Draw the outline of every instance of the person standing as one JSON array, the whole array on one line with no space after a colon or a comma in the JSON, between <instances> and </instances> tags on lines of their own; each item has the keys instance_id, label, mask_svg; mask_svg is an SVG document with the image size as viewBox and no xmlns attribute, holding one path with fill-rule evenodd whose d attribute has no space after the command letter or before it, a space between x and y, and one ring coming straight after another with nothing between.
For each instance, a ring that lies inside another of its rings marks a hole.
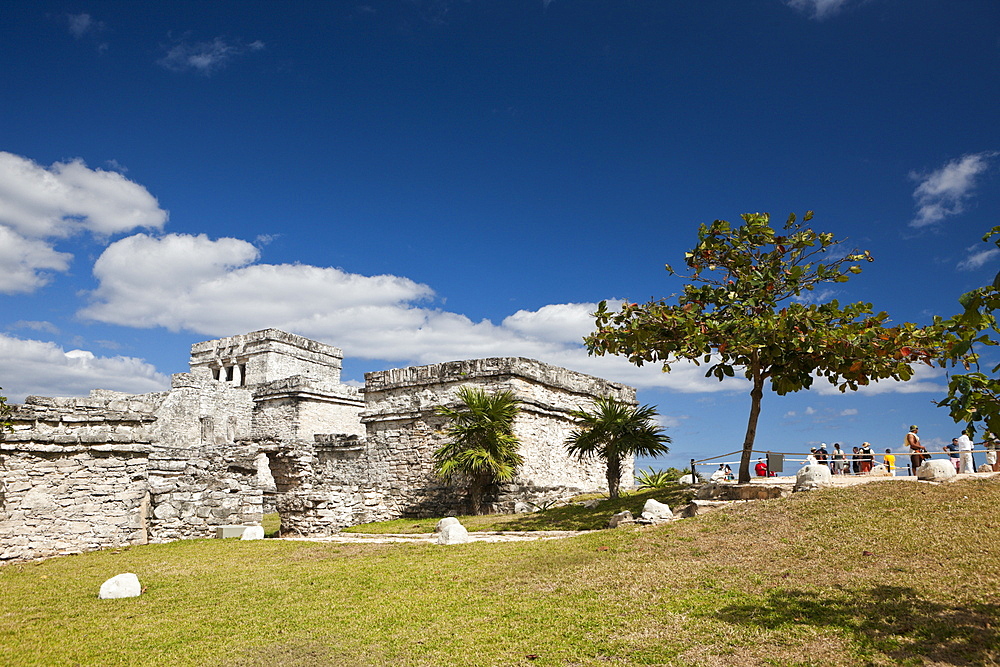
<instances>
[{"instance_id":1,"label":"person standing","mask_svg":"<svg viewBox=\"0 0 1000 667\"><path fill-rule=\"evenodd\" d=\"M986 453L986 464L991 466L992 470L995 472L1000 471L1000 463L998 463L998 457L997 453L1000 448L1000 441L999 441L991 436L985 441Z\"/></svg>"},{"instance_id":2,"label":"person standing","mask_svg":"<svg viewBox=\"0 0 1000 667\"><path fill-rule=\"evenodd\" d=\"M942 450L948 453L950 459L955 468L957 474L960 470L960 462L958 438L953 438L950 444L944 446Z\"/></svg>"},{"instance_id":3,"label":"person standing","mask_svg":"<svg viewBox=\"0 0 1000 667\"><path fill-rule=\"evenodd\" d=\"M860 474L860 465L861 459L859 451L859 447L855 446L852 449L852 454L850 458L850 464L851 470L853 474Z\"/></svg>"},{"instance_id":4,"label":"person standing","mask_svg":"<svg viewBox=\"0 0 1000 667\"><path fill-rule=\"evenodd\" d=\"M975 472L973 457L972 453L973 447L973 443L967 432L963 431L959 438L952 441L956 443L959 454L958 472L963 473L970 473Z\"/></svg>"},{"instance_id":5,"label":"person standing","mask_svg":"<svg viewBox=\"0 0 1000 667\"><path fill-rule=\"evenodd\" d=\"M870 473L874 463L874 451L871 446L871 444L867 442L863 442L860 451L861 456L860 469L860 473L865 474Z\"/></svg>"},{"instance_id":6,"label":"person standing","mask_svg":"<svg viewBox=\"0 0 1000 667\"><path fill-rule=\"evenodd\" d=\"M832 457L833 470L834 474L844 474L846 465L846 457L839 443L835 443L833 449L831 459Z\"/></svg>"},{"instance_id":7,"label":"person standing","mask_svg":"<svg viewBox=\"0 0 1000 667\"><path fill-rule=\"evenodd\" d=\"M828 452L826 443L821 443L814 453L816 460L819 465L828 466Z\"/></svg>"},{"instance_id":8,"label":"person standing","mask_svg":"<svg viewBox=\"0 0 1000 667\"><path fill-rule=\"evenodd\" d=\"M891 452L890 448L886 448L885 453L883 456L883 463L887 471L890 476L895 476L895 456Z\"/></svg>"},{"instance_id":9,"label":"person standing","mask_svg":"<svg viewBox=\"0 0 1000 667\"><path fill-rule=\"evenodd\" d=\"M917 471L925 458L926 448L920 442L917 425L911 425L910 429L905 438L905 444L910 451L911 474L916 475Z\"/></svg>"}]
</instances>

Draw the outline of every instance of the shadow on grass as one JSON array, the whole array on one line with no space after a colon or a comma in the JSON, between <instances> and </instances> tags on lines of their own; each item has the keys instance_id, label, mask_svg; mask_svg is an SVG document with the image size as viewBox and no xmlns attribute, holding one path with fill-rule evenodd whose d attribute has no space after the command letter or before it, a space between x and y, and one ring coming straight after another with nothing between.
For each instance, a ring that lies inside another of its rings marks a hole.
<instances>
[{"instance_id":1,"label":"shadow on grass","mask_svg":"<svg viewBox=\"0 0 1000 667\"><path fill-rule=\"evenodd\" d=\"M796 590L774 590L758 602L727 606L712 614L717 618L730 623L773 630L796 625L838 629L850 633L862 651L877 651L896 661L928 660L949 665L974 665L995 664L1000 656L1000 604L974 603L967 606L955 606L921 599L913 588L881 585L863 590L843 590L838 594L826 595Z\"/></svg>"},{"instance_id":2,"label":"shadow on grass","mask_svg":"<svg viewBox=\"0 0 1000 667\"><path fill-rule=\"evenodd\" d=\"M613 514L627 509L635 516L639 515L647 499L652 498L669 505L674 511L689 503L694 493L690 488L675 483L666 488L638 491L614 500L600 498L596 507L588 508L578 502L527 514L462 516L457 517L469 531L567 531L594 530L606 528L609 519ZM378 533L432 533L439 518L421 518L417 519L405 519L346 527L343 532Z\"/></svg>"},{"instance_id":3,"label":"shadow on grass","mask_svg":"<svg viewBox=\"0 0 1000 667\"><path fill-rule=\"evenodd\" d=\"M672 485L662 489L647 489L622 496L614 500L602 498L596 508L591 509L578 504L550 508L543 511L528 514L512 515L505 517L501 530L596 530L606 528L609 518L614 514L627 509L638 518L646 501L652 498L669 505L672 509L676 510L690 502L693 492L687 487L679 485Z\"/></svg>"}]
</instances>

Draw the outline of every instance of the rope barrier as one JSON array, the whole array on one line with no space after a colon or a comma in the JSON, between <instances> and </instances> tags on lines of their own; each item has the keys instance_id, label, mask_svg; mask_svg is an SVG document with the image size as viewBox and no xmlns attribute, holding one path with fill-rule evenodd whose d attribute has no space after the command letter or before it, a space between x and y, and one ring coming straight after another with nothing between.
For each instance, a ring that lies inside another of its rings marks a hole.
<instances>
[{"instance_id":1,"label":"rope barrier","mask_svg":"<svg viewBox=\"0 0 1000 667\"><path fill-rule=\"evenodd\" d=\"M751 454L767 455L768 454L795 457L800 457L802 458L790 460L800 460L805 461L807 456L800 452L780 452L760 450L751 450ZM738 450L724 454L692 461L696 464L712 461L737 454L741 454L743 450ZM999 450L973 450L959 451L958 454L967 453L984 453L995 452L1000 454ZM928 451L923 453L933 456L941 457L947 455L950 457L946 452L934 452ZM917 454L909 451L903 452L890 452L895 456L909 456ZM854 456L862 456L853 452L844 452L843 455L847 461ZM740 463L740 459L735 461L719 461L720 465ZM832 460L832 454L827 452L827 461ZM872 456L883 456L884 454L876 452Z\"/></svg>"}]
</instances>

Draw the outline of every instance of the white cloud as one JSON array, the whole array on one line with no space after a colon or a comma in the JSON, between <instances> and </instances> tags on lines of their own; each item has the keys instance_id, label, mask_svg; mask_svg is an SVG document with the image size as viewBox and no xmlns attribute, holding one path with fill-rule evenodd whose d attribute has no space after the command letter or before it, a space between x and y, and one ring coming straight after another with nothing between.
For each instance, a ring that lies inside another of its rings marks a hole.
<instances>
[{"instance_id":1,"label":"white cloud","mask_svg":"<svg viewBox=\"0 0 1000 667\"><path fill-rule=\"evenodd\" d=\"M103 237L139 228L161 229L167 219L168 213L160 208L156 199L143 187L129 180L117 172L89 168L79 159L54 164L48 169L20 156L0 151L0 224L27 238L64 238L85 230Z\"/></svg>"},{"instance_id":2,"label":"white cloud","mask_svg":"<svg viewBox=\"0 0 1000 667\"><path fill-rule=\"evenodd\" d=\"M136 393L160 391L169 387L169 379L143 360L124 356L101 357L84 350L65 351L56 344L34 340L25 340L0 334L0 366L3 370L4 393L13 402L22 402L27 395L86 395L91 389L99 388Z\"/></svg>"},{"instance_id":3,"label":"white cloud","mask_svg":"<svg viewBox=\"0 0 1000 667\"><path fill-rule=\"evenodd\" d=\"M816 411L813 407L807 407L804 411L805 416L806 415L813 415L817 412Z\"/></svg>"},{"instance_id":4,"label":"white cloud","mask_svg":"<svg viewBox=\"0 0 1000 667\"><path fill-rule=\"evenodd\" d=\"M235 58L264 49L265 45L260 40L245 44L239 41L228 42L219 36L208 42L191 42L183 40L168 49L166 54L156 62L166 69L179 72L193 70L205 76L209 76L225 67Z\"/></svg>"},{"instance_id":5,"label":"white cloud","mask_svg":"<svg viewBox=\"0 0 1000 667\"><path fill-rule=\"evenodd\" d=\"M78 313L83 318L125 326L191 331L215 338L272 326L336 345L352 358L380 360L406 365L427 364L451 360L503 356L527 357L643 388L662 388L680 392L748 392L749 384L742 376L721 382L704 376L708 366L678 361L670 373L662 373L659 363L638 367L619 356L589 357L581 339L592 331L595 303L550 304L533 311L520 310L497 324L489 320L474 321L464 315L435 307L435 295L431 287L394 275L364 276L333 268L294 264L259 264L259 249L241 239L171 234L160 237L137 234L111 244L97 260L93 271L100 285L90 295L90 304ZM913 391L904 384L894 390Z\"/></svg>"},{"instance_id":6,"label":"white cloud","mask_svg":"<svg viewBox=\"0 0 1000 667\"><path fill-rule=\"evenodd\" d=\"M192 331L209 336L223 336L272 326L335 344L352 357L416 364L496 356L525 356L642 387L663 387L683 391L745 391L745 381L731 379L724 383L704 377L705 368L679 362L670 374L661 373L658 363L639 368L620 357L590 357L582 345L582 337L591 331L595 303L547 305L535 311L518 311L498 325L488 320L476 322L463 315L432 307L435 294L430 287L396 275L362 276L337 269L295 264L276 265L257 263L259 249L240 239L171 234L158 238L139 233L111 244L97 260L93 269L100 285L90 296L91 303L78 314L84 318L118 325Z\"/></svg>"},{"instance_id":7,"label":"white cloud","mask_svg":"<svg viewBox=\"0 0 1000 667\"><path fill-rule=\"evenodd\" d=\"M918 364L914 366L914 373L912 378L907 381L884 380L860 387L855 391L847 390L846 395L869 395L893 393L935 393L944 395L948 388L941 382L946 374L945 369ZM824 378L817 378L812 387L822 395L844 395L837 387Z\"/></svg>"},{"instance_id":8,"label":"white cloud","mask_svg":"<svg viewBox=\"0 0 1000 667\"><path fill-rule=\"evenodd\" d=\"M71 14L66 15L69 31L75 38L79 39L86 35L101 31L105 28L105 24L100 21L96 21L87 13Z\"/></svg>"},{"instance_id":9,"label":"white cloud","mask_svg":"<svg viewBox=\"0 0 1000 667\"><path fill-rule=\"evenodd\" d=\"M840 411L839 416L843 417L848 416L853 416L858 414L858 410L853 408L843 409L845 410Z\"/></svg>"},{"instance_id":10,"label":"white cloud","mask_svg":"<svg viewBox=\"0 0 1000 667\"><path fill-rule=\"evenodd\" d=\"M960 270L972 271L982 267L990 262L1000 255L1000 249L996 248L992 248L973 252L956 266ZM974 249L970 248L970 251Z\"/></svg>"},{"instance_id":11,"label":"white cloud","mask_svg":"<svg viewBox=\"0 0 1000 667\"><path fill-rule=\"evenodd\" d=\"M806 291L799 295L791 297L793 301L804 304L820 304L825 303L833 299L839 293L835 290L829 289Z\"/></svg>"},{"instance_id":12,"label":"white cloud","mask_svg":"<svg viewBox=\"0 0 1000 667\"><path fill-rule=\"evenodd\" d=\"M0 225L0 293L8 294L29 293L48 283L52 277L45 271L66 271L73 255L56 251L50 244L40 240L24 238L9 228Z\"/></svg>"},{"instance_id":13,"label":"white cloud","mask_svg":"<svg viewBox=\"0 0 1000 667\"><path fill-rule=\"evenodd\" d=\"M34 321L20 320L7 327L9 329L27 329L54 334L58 334L59 330L55 325L47 321Z\"/></svg>"},{"instance_id":14,"label":"white cloud","mask_svg":"<svg viewBox=\"0 0 1000 667\"><path fill-rule=\"evenodd\" d=\"M675 428L681 425L682 421L688 419L690 415L680 415L676 416L668 415L659 415L652 420L657 424L657 425L665 429Z\"/></svg>"},{"instance_id":15,"label":"white cloud","mask_svg":"<svg viewBox=\"0 0 1000 667\"><path fill-rule=\"evenodd\" d=\"M787 5L809 15L814 19L821 20L837 13L848 4L850 0L786 0Z\"/></svg>"},{"instance_id":16,"label":"white cloud","mask_svg":"<svg viewBox=\"0 0 1000 667\"><path fill-rule=\"evenodd\" d=\"M592 331L594 319L591 314L596 308L596 304L555 304L545 306L536 311L521 310L503 320L502 326L529 338L558 342L579 343L583 337ZM617 301L609 301L609 309L617 308Z\"/></svg>"},{"instance_id":17,"label":"white cloud","mask_svg":"<svg viewBox=\"0 0 1000 667\"><path fill-rule=\"evenodd\" d=\"M118 173L89 168L80 160L54 164L48 169L20 156L0 151L0 293L21 293L33 291L51 280L46 271L66 271L72 258L71 254L56 250L55 241L88 231L102 238L141 227L159 229L166 222L167 214L147 190Z\"/></svg>"},{"instance_id":18,"label":"white cloud","mask_svg":"<svg viewBox=\"0 0 1000 667\"><path fill-rule=\"evenodd\" d=\"M977 177L988 169L990 159L996 156L997 152L984 152L975 154L969 154L951 161L929 174L919 174L913 173L909 176L919 183L913 194L917 207L915 218L909 223L911 227L920 228L935 224L950 216L963 212L965 203L975 186Z\"/></svg>"}]
</instances>

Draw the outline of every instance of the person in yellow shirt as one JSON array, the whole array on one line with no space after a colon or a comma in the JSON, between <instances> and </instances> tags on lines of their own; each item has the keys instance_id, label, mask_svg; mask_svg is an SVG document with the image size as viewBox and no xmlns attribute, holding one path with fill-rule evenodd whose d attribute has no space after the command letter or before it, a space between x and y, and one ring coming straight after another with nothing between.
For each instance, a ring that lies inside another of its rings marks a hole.
<instances>
[{"instance_id":1,"label":"person in yellow shirt","mask_svg":"<svg viewBox=\"0 0 1000 667\"><path fill-rule=\"evenodd\" d=\"M883 457L884 465L889 475L895 475L895 456L891 453L891 449L887 448Z\"/></svg>"}]
</instances>

